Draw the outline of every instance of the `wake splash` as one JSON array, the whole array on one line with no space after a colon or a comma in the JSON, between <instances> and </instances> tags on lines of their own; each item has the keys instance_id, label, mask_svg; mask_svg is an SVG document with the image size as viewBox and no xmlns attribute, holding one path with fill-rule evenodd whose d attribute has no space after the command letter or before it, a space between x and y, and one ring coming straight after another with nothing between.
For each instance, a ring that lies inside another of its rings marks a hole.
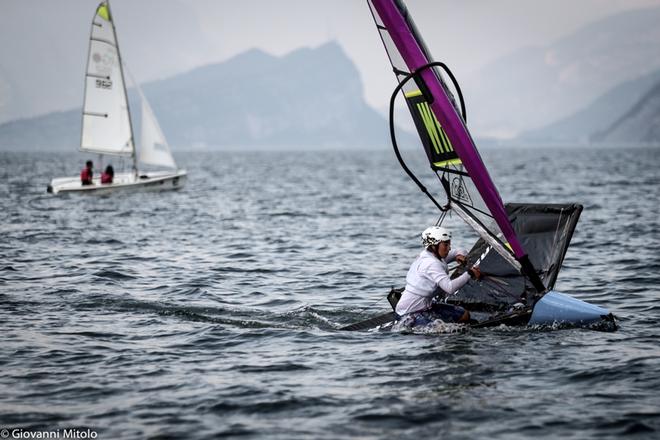
<instances>
[{"instance_id":1,"label":"wake splash","mask_svg":"<svg viewBox=\"0 0 660 440\"><path fill-rule=\"evenodd\" d=\"M406 334L445 334L466 333L470 331L470 326L466 324L452 323L445 322L440 319L437 319L427 324L420 326L411 326L407 320L403 319L392 324L390 331Z\"/></svg>"}]
</instances>

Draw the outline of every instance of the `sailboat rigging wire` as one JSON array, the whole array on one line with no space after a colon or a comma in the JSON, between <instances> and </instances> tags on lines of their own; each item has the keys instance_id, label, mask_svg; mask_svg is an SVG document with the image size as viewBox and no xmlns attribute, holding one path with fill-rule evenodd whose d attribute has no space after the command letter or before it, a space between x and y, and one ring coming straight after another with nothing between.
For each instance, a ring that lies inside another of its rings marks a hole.
<instances>
[{"instance_id":1,"label":"sailboat rigging wire","mask_svg":"<svg viewBox=\"0 0 660 440\"><path fill-rule=\"evenodd\" d=\"M459 84L457 80L447 65L441 62L435 62L422 66L413 73L416 74L423 69L434 66L438 66L442 68L447 74L450 78L458 94L461 107L461 111L463 119L464 124L468 125L467 124L466 109L464 99Z\"/></svg>"},{"instance_id":2,"label":"sailboat rigging wire","mask_svg":"<svg viewBox=\"0 0 660 440\"><path fill-rule=\"evenodd\" d=\"M458 99L461 103L461 114L463 117L463 123L467 126L467 113L465 110L465 101L463 98L463 92L461 92L461 86L459 86L455 76L446 64L441 62L438 66L442 67L449 77L454 85L458 94Z\"/></svg>"},{"instance_id":3,"label":"sailboat rigging wire","mask_svg":"<svg viewBox=\"0 0 660 440\"><path fill-rule=\"evenodd\" d=\"M449 203L442 207L408 167L400 154L396 137L394 122L394 106L396 99L398 93L409 80L418 75L422 70L436 66L443 66L449 71L445 64L441 62L433 62L422 66L404 77L394 90L391 96L389 112L389 124L391 139L394 151L397 158L402 167L409 177L417 184L421 191L425 193L438 209L443 212L449 210ZM458 91L463 112L465 113L462 95L453 75L450 75Z\"/></svg>"},{"instance_id":4,"label":"sailboat rigging wire","mask_svg":"<svg viewBox=\"0 0 660 440\"><path fill-rule=\"evenodd\" d=\"M371 309L377 304L384 299L381 297L380 297L375 301L360 309L359 312L360 314L364 314L367 309Z\"/></svg>"},{"instance_id":5,"label":"sailboat rigging wire","mask_svg":"<svg viewBox=\"0 0 660 440\"><path fill-rule=\"evenodd\" d=\"M437 222L436 221L436 226L441 226L443 222L448 211L443 211L440 216Z\"/></svg>"}]
</instances>

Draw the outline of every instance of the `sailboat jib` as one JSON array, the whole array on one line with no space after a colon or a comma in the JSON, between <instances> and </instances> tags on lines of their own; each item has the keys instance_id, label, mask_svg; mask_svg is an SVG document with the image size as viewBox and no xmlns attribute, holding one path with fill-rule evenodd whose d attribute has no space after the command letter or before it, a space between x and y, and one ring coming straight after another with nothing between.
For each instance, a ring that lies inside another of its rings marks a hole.
<instances>
[{"instance_id":1,"label":"sailboat jib","mask_svg":"<svg viewBox=\"0 0 660 440\"><path fill-rule=\"evenodd\" d=\"M452 206L460 205L462 212L473 220L469 222L485 240L492 244L495 250L509 261L512 254L540 292L545 290L529 260L506 214L503 203L489 175L459 112L454 99L448 91L439 71L429 66L433 61L401 0L367 0L395 74L399 82L407 80L402 90L431 165L441 179Z\"/></svg>"},{"instance_id":2,"label":"sailboat jib","mask_svg":"<svg viewBox=\"0 0 660 440\"><path fill-rule=\"evenodd\" d=\"M142 114L141 121L141 132L139 153L138 160L140 163L169 168L176 170L177 166L174 160L167 142L148 102L141 92L142 102L141 110Z\"/></svg>"},{"instance_id":3,"label":"sailboat jib","mask_svg":"<svg viewBox=\"0 0 660 440\"><path fill-rule=\"evenodd\" d=\"M142 89L126 65L124 65L124 70L133 84L139 96L141 103L141 133L139 145L138 163L173 169L178 169L171 152L170 148L156 117Z\"/></svg>"}]
</instances>

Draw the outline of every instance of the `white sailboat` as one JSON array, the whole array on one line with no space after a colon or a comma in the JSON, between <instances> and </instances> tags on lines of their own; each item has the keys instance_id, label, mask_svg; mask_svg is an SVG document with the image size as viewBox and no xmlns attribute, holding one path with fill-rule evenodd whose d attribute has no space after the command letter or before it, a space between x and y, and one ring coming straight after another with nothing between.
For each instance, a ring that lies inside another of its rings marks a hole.
<instances>
[{"instance_id":1,"label":"white sailboat","mask_svg":"<svg viewBox=\"0 0 660 440\"><path fill-rule=\"evenodd\" d=\"M92 22L85 85L85 92L82 115L82 128L80 150L84 152L97 153L103 158L107 156L122 158L130 157L133 164L131 171L115 173L112 183L101 183L98 171L91 184L83 185L79 176L54 178L48 186L47 191L52 194L69 193L107 193L122 189L136 189L155 190L178 189L184 185L187 173L182 169L178 169L166 140L149 104L138 84L134 81L141 103L141 135L139 153L136 150L124 75L124 69L117 40L115 28L108 1L99 3ZM165 168L157 171L142 171L138 166Z\"/></svg>"}]
</instances>

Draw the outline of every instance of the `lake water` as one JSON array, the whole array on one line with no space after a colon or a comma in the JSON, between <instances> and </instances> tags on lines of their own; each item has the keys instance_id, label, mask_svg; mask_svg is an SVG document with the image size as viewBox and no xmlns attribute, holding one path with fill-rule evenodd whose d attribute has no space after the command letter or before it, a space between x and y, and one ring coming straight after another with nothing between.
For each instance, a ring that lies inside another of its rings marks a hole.
<instances>
[{"instance_id":1,"label":"lake water","mask_svg":"<svg viewBox=\"0 0 660 440\"><path fill-rule=\"evenodd\" d=\"M504 200L519 202L580 202L584 209L555 288L611 310L621 326L617 332L570 329L499 328L419 335L386 332L343 332L337 328L388 310L385 296L391 286L402 286L409 265L419 251L419 233L438 218L434 207L405 175L389 149L371 152L177 152L177 161L190 171L186 188L175 192L53 197L44 191L51 177L78 174L86 158L84 154L0 152L0 324L3 348L0 353L0 430L52 431L76 428L104 439L178 438L359 439L442 438L546 439L660 438L660 203L660 155L658 149L492 149L482 153ZM454 244L470 247L476 239L453 216ZM421 150L406 154L420 175L427 170Z\"/></svg>"}]
</instances>

